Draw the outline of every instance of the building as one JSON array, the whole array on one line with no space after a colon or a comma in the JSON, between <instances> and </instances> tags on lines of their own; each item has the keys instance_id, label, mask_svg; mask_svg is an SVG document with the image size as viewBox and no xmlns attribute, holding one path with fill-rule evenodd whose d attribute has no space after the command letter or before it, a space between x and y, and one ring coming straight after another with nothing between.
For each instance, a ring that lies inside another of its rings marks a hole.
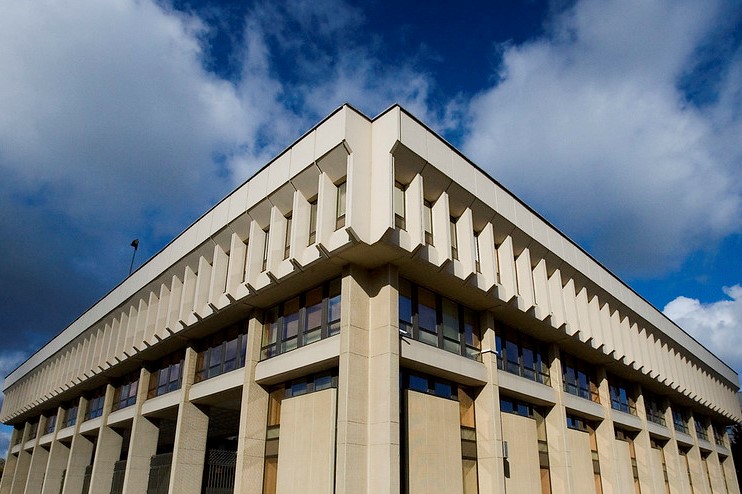
<instances>
[{"instance_id":1,"label":"building","mask_svg":"<svg viewBox=\"0 0 742 494\"><path fill-rule=\"evenodd\" d=\"M347 105L334 112L207 213L6 378L2 420L14 427L0 494L161 493L388 493L740 493L724 428L740 419L737 374L544 220L398 105L371 120Z\"/></svg>"}]
</instances>

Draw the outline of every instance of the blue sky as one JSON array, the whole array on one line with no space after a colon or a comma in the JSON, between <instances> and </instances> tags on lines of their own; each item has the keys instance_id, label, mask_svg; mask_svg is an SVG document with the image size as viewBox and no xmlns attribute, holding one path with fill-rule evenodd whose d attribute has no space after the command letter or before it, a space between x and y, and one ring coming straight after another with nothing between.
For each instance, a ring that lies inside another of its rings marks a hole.
<instances>
[{"instance_id":1,"label":"blue sky","mask_svg":"<svg viewBox=\"0 0 742 494\"><path fill-rule=\"evenodd\" d=\"M735 1L678 1L614 0L440 3L321 0L278 2L155 2L151 1L65 2L8 0L0 6L0 233L1 373L7 373L123 279L128 271L133 237L141 239L136 265L155 253L196 218L333 109L346 101L372 116L398 102L433 128L737 370L742 370L742 7Z\"/></svg>"}]
</instances>

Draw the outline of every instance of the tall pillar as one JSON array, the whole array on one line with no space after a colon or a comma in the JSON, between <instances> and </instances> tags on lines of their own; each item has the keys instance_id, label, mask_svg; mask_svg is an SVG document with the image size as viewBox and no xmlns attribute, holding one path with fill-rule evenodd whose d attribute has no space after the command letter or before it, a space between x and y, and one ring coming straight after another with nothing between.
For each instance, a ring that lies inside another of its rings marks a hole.
<instances>
[{"instance_id":1,"label":"tall pillar","mask_svg":"<svg viewBox=\"0 0 742 494\"><path fill-rule=\"evenodd\" d=\"M95 443L80 433L80 426L84 418L88 403L84 397L81 397L79 401L78 410L73 437L72 438L62 494L79 494L82 492L85 470L90 463Z\"/></svg>"},{"instance_id":2,"label":"tall pillar","mask_svg":"<svg viewBox=\"0 0 742 494\"><path fill-rule=\"evenodd\" d=\"M156 454L159 432L159 428L148 419L142 415L142 406L147 397L150 375L146 369L142 368L140 374L135 407L136 411L133 419L123 487L123 493L143 493L147 491L151 457Z\"/></svg>"},{"instance_id":3,"label":"tall pillar","mask_svg":"<svg viewBox=\"0 0 742 494\"><path fill-rule=\"evenodd\" d=\"M348 373L345 380L347 384L339 400L339 410L338 421L347 428L345 477L342 492L353 492L353 480L357 475L361 480L365 479L368 493L386 492L399 493L401 480L400 467L400 419L399 364L400 342L398 315L398 272L395 266L389 265L369 273L365 284L358 282L364 278L351 270L351 277L344 279L343 289L347 286L349 313L348 339L342 344L340 373ZM368 445L367 465L352 469L353 458L361 459L362 454L353 450L361 449L364 440ZM363 435L363 424L356 424L356 420L362 417L364 410L368 410L366 436ZM359 396L351 386L357 386L363 391ZM354 397L364 397L358 404L354 404ZM354 444L353 437L358 437L358 444Z\"/></svg>"},{"instance_id":4,"label":"tall pillar","mask_svg":"<svg viewBox=\"0 0 742 494\"><path fill-rule=\"evenodd\" d=\"M601 480L603 489L603 494L620 494L626 491L626 486L622 486L617 476L616 457L615 432L612 417L612 412L609 385L606 372L603 367L599 367L596 373L596 377L599 383L598 390L600 402L603 409L605 419L598 424L595 431L600 465Z\"/></svg>"},{"instance_id":5,"label":"tall pillar","mask_svg":"<svg viewBox=\"0 0 742 494\"><path fill-rule=\"evenodd\" d=\"M182 390L178 413L169 487L169 494L199 494L201 490L202 479L205 460L205 455L209 418L201 409L189 401L189 391L195 380L197 353L191 348L187 348L185 356L182 381Z\"/></svg>"},{"instance_id":6,"label":"tall pillar","mask_svg":"<svg viewBox=\"0 0 742 494\"><path fill-rule=\"evenodd\" d=\"M642 428L634 440L634 445L638 470L640 486L642 492L652 492L653 486L658 485L664 485L664 473L661 471L653 471L651 467L651 457L652 453L650 436L648 431L647 422L647 417L643 391L637 384L635 387L635 395L637 396L636 405L637 414L642 423Z\"/></svg>"},{"instance_id":7,"label":"tall pillar","mask_svg":"<svg viewBox=\"0 0 742 494\"><path fill-rule=\"evenodd\" d=\"M262 492L265 447L267 410L268 404L268 394L266 390L255 382L255 369L259 361L262 341L262 325L256 317L250 317L248 324L247 342L242 395L235 482L235 493L245 494L250 493L258 494Z\"/></svg>"},{"instance_id":8,"label":"tall pillar","mask_svg":"<svg viewBox=\"0 0 742 494\"><path fill-rule=\"evenodd\" d=\"M495 331L495 322L492 313L486 311L480 320L482 331L481 345L483 350L481 355L483 363L487 370L487 383L481 390L475 400L475 419L477 446L477 464L479 488L479 492L486 493L505 492L505 482L503 448L503 441L501 421Z\"/></svg>"},{"instance_id":9,"label":"tall pillar","mask_svg":"<svg viewBox=\"0 0 742 494\"><path fill-rule=\"evenodd\" d=\"M549 461L552 489L553 494L568 494L572 492L575 484L571 467L569 443L567 433L566 412L563 402L562 395L563 391L562 368L559 351L557 345L551 345L549 351L549 357L551 361L550 372L551 383L556 392L557 402L546 415L545 420L549 453Z\"/></svg>"},{"instance_id":10,"label":"tall pillar","mask_svg":"<svg viewBox=\"0 0 742 494\"><path fill-rule=\"evenodd\" d=\"M114 465L120 459L123 438L119 433L107 425L108 420L112 407L114 397L115 389L112 385L107 384L102 415L102 425L99 431L90 485L90 493L105 493L110 492L113 478Z\"/></svg>"},{"instance_id":11,"label":"tall pillar","mask_svg":"<svg viewBox=\"0 0 742 494\"><path fill-rule=\"evenodd\" d=\"M50 418L41 416L36 426L37 428L35 442L29 467L28 479L25 486L24 494L40 494L44 479L45 472L48 460L49 450L38 444L41 436L41 431L46 429L46 422Z\"/></svg>"},{"instance_id":12,"label":"tall pillar","mask_svg":"<svg viewBox=\"0 0 742 494\"><path fill-rule=\"evenodd\" d=\"M70 448L56 439L59 430L60 430L64 420L64 410L60 407L57 413L54 435L50 448L48 458L41 494L59 494L63 477L63 473L67 465L69 457Z\"/></svg>"},{"instance_id":13,"label":"tall pillar","mask_svg":"<svg viewBox=\"0 0 742 494\"><path fill-rule=\"evenodd\" d=\"M670 486L671 494L691 494L685 462L679 453L679 449L677 441L671 407L668 403L665 409L665 418L671 435L671 439L666 445L664 450L666 455L666 463L668 471L668 478Z\"/></svg>"},{"instance_id":14,"label":"tall pillar","mask_svg":"<svg viewBox=\"0 0 742 494\"><path fill-rule=\"evenodd\" d=\"M16 466L12 484L10 490L10 494L23 494L28 477L32 454L25 450L25 444L29 440L31 428L31 424L26 423L22 437L21 448L18 454Z\"/></svg>"},{"instance_id":15,"label":"tall pillar","mask_svg":"<svg viewBox=\"0 0 742 494\"><path fill-rule=\"evenodd\" d=\"M688 426L690 434L693 439L693 446L688 453L688 458L690 466L694 494L711 494L708 490L708 479L703 468L701 454L698 444L698 438L693 415L688 416Z\"/></svg>"},{"instance_id":16,"label":"tall pillar","mask_svg":"<svg viewBox=\"0 0 742 494\"><path fill-rule=\"evenodd\" d=\"M336 488L338 493L368 492L372 481L377 487L374 492L392 492L389 480L391 473L388 450L390 433L382 417L389 400L389 388L385 394L381 387L388 386L388 369L383 369L383 363L377 366L378 392L383 394L374 406L369 402L369 335L368 314L369 296L364 291L370 283L368 274L354 266L343 275L341 291L342 295L339 367L338 371L336 461ZM368 442L370 429L374 429L378 437L372 454ZM367 472L372 463L376 469L376 478L370 479ZM388 280L389 272L383 272L379 289ZM369 423L369 415L377 415L377 423ZM382 308L383 303L377 308L388 313L389 307ZM368 409L370 405L374 407L374 412ZM389 289L382 289L387 294Z\"/></svg>"},{"instance_id":17,"label":"tall pillar","mask_svg":"<svg viewBox=\"0 0 742 494\"><path fill-rule=\"evenodd\" d=\"M0 481L0 494L9 494L12 484L17 464L18 456L10 453L16 443L18 443L22 438L25 429L18 429L14 427L10 439L2 478Z\"/></svg>"}]
</instances>

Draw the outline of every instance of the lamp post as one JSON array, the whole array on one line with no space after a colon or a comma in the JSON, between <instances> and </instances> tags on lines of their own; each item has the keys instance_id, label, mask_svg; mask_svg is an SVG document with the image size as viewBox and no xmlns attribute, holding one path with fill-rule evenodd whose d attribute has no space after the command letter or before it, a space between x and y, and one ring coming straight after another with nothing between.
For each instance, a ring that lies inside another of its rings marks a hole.
<instances>
[{"instance_id":1,"label":"lamp post","mask_svg":"<svg viewBox=\"0 0 742 494\"><path fill-rule=\"evenodd\" d=\"M135 239L131 242L130 246L134 248L134 251L132 257L130 267L129 274L130 276L133 268L134 259L138 248L139 243L139 239Z\"/></svg>"}]
</instances>

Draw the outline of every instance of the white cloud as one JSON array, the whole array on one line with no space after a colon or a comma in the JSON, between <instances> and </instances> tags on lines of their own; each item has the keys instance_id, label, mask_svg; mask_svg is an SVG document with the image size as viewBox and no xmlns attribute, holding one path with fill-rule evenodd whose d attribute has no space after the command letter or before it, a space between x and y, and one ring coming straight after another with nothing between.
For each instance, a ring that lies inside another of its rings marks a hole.
<instances>
[{"instance_id":1,"label":"white cloud","mask_svg":"<svg viewBox=\"0 0 742 494\"><path fill-rule=\"evenodd\" d=\"M599 258L624 275L658 275L676 267L691 252L739 230L742 223L742 171L739 141L734 142L729 127L739 130L742 119L741 72L727 71L721 85L724 100L703 109L687 102L678 87L681 79L695 66L698 51L725 12L721 3L684 1L582 1L554 19L549 36L523 45L504 46L498 82L472 99L469 111L469 130L463 150L507 186L588 247Z\"/></svg>"},{"instance_id":2,"label":"white cloud","mask_svg":"<svg viewBox=\"0 0 742 494\"><path fill-rule=\"evenodd\" d=\"M734 369L738 371L742 370L742 287L738 284L731 287L724 287L723 290L728 298L709 303L702 303L697 299L680 296L668 303L662 311L666 315Z\"/></svg>"}]
</instances>

